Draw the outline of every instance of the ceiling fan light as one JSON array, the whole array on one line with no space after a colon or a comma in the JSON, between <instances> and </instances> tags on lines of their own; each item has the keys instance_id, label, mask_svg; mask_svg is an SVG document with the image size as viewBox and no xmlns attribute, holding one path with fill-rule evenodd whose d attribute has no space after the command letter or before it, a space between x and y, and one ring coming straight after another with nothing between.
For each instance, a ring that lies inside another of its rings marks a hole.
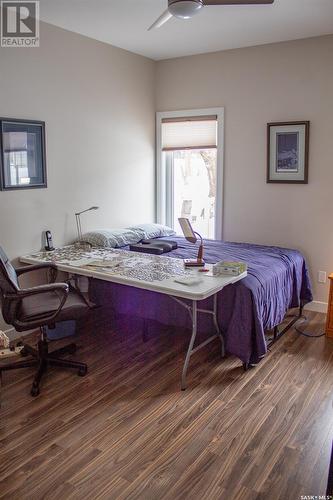
<instances>
[{"instance_id":1,"label":"ceiling fan light","mask_svg":"<svg viewBox=\"0 0 333 500\"><path fill-rule=\"evenodd\" d=\"M179 0L173 1L169 1L169 5L168 9L171 14L176 17L182 19L188 19L198 13L203 6L202 0Z\"/></svg>"}]
</instances>

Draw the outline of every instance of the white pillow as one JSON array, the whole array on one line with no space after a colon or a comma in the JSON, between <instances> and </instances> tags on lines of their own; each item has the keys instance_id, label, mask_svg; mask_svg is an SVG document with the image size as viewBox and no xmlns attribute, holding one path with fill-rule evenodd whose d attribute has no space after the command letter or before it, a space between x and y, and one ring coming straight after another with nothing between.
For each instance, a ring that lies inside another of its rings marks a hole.
<instances>
[{"instance_id":1,"label":"white pillow","mask_svg":"<svg viewBox=\"0 0 333 500\"><path fill-rule=\"evenodd\" d=\"M142 239L149 239L161 237L172 236L177 233L171 228L167 226L161 224L151 223L147 223L145 224L141 224L129 227L127 229L134 231L137 233L141 232L143 234Z\"/></svg>"},{"instance_id":2,"label":"white pillow","mask_svg":"<svg viewBox=\"0 0 333 500\"><path fill-rule=\"evenodd\" d=\"M144 238L142 231L136 231L129 228L124 229L106 229L98 230L86 233L83 235L82 240L89 243L94 247L111 248L118 248L137 243Z\"/></svg>"}]
</instances>

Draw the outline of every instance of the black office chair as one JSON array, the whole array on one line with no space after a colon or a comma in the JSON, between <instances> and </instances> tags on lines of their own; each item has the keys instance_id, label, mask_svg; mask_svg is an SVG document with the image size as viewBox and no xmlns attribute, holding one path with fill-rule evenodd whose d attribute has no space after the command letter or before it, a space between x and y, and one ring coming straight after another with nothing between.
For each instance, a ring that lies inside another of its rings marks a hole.
<instances>
[{"instance_id":1,"label":"black office chair","mask_svg":"<svg viewBox=\"0 0 333 500\"><path fill-rule=\"evenodd\" d=\"M21 352L22 356L30 355L33 359L19 361L0 366L0 377L3 371L34 366L38 367L31 390L31 396L39 395L41 378L49 366L64 368L73 368L78 370L78 375L83 376L87 374L87 365L79 362L61 359L60 356L68 353L73 354L77 346L73 343L49 353L46 327L54 327L57 322L78 319L91 308L82 295L64 283L55 283L56 273L56 265L49 263L27 266L15 270L2 248L0 246L0 298L2 314L5 321L20 332L39 328L41 333L36 349L25 343ZM40 269L49 269L51 273L51 283L24 289L19 286L18 277L25 273Z\"/></svg>"}]
</instances>

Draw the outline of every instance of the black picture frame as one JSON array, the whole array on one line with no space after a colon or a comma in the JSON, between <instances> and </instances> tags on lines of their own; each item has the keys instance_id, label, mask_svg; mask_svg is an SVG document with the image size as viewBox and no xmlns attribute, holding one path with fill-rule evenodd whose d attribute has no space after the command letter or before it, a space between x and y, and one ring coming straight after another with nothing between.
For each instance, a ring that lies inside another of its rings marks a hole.
<instances>
[{"instance_id":1,"label":"black picture frame","mask_svg":"<svg viewBox=\"0 0 333 500\"><path fill-rule=\"evenodd\" d=\"M0 190L5 191L47 188L46 148L45 125L44 121L31 120L12 118L0 118ZM26 163L20 166L11 164L10 155L16 156ZM25 170L27 175L25 177L19 173L19 169ZM16 178L13 183L13 168L16 168ZM12 132L13 136L9 137Z\"/></svg>"},{"instance_id":2,"label":"black picture frame","mask_svg":"<svg viewBox=\"0 0 333 500\"><path fill-rule=\"evenodd\" d=\"M290 122L273 122L267 124L267 183L307 184L309 172L309 151L310 121L292 121ZM285 144L285 151L282 151L279 159L279 144ZM282 157L284 153L285 158Z\"/></svg>"}]
</instances>

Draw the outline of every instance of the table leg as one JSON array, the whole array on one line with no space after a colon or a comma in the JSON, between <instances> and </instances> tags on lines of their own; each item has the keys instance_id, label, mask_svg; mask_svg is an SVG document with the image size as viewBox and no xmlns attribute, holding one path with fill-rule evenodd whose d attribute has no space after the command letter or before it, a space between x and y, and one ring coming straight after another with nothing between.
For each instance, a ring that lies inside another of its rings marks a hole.
<instances>
[{"instance_id":1,"label":"table leg","mask_svg":"<svg viewBox=\"0 0 333 500\"><path fill-rule=\"evenodd\" d=\"M197 303L194 299L192 302L192 308L188 310L192 320L192 333L184 364L182 373L181 386L181 390L185 390L186 388L186 375L190 359L191 356L193 352L193 348L195 341L197 333Z\"/></svg>"},{"instance_id":2,"label":"table leg","mask_svg":"<svg viewBox=\"0 0 333 500\"><path fill-rule=\"evenodd\" d=\"M193 354L204 347L218 337L221 343L221 356L225 357L225 347L223 335L219 326L217 316L217 294L215 294L213 298L213 309L210 310L198 308L196 300L191 301L191 305L187 304L183 301L175 297L170 297L184 307L185 307L189 314L192 322L192 334L184 362L181 381L181 390L186 390L186 376L191 356ZM194 346L197 334L197 321L198 313L208 314L212 316L214 325L216 332L204 341L199 344L195 347Z\"/></svg>"},{"instance_id":3,"label":"table leg","mask_svg":"<svg viewBox=\"0 0 333 500\"><path fill-rule=\"evenodd\" d=\"M225 357L225 345L223 335L219 326L217 316L217 303L218 297L217 299L217 294L215 294L213 300L214 300L213 313L213 320L215 328L220 340L221 344L221 354L222 358Z\"/></svg>"}]
</instances>

